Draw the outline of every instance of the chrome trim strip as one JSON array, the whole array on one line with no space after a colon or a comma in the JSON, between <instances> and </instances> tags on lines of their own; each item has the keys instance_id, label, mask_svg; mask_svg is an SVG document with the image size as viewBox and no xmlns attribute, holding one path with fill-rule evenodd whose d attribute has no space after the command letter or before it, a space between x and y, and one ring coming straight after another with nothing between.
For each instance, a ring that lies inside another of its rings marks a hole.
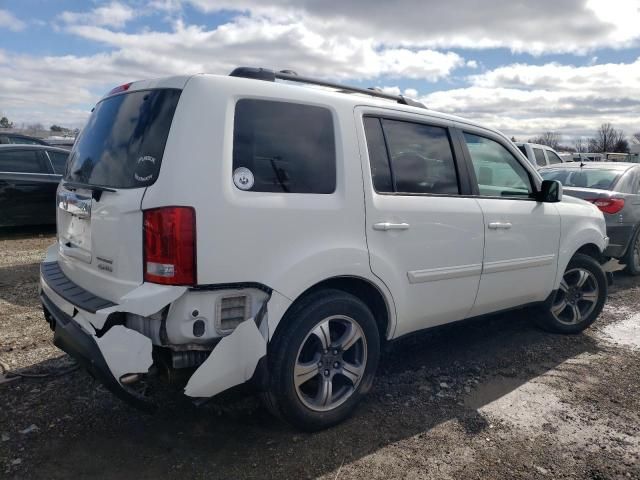
<instances>
[{"instance_id":1,"label":"chrome trim strip","mask_svg":"<svg viewBox=\"0 0 640 480\"><path fill-rule=\"evenodd\" d=\"M528 257L490 262L485 262L483 268L483 274L495 273L530 268L548 265L552 264L555 258L555 254L551 254L547 255L544 255L532 257Z\"/></svg>"},{"instance_id":2,"label":"chrome trim strip","mask_svg":"<svg viewBox=\"0 0 640 480\"><path fill-rule=\"evenodd\" d=\"M470 264L472 265L467 265L451 267L445 267L422 270L411 271L407 272L409 283L414 284L435 281L467 277L469 276L480 275L482 271L482 264Z\"/></svg>"}]
</instances>

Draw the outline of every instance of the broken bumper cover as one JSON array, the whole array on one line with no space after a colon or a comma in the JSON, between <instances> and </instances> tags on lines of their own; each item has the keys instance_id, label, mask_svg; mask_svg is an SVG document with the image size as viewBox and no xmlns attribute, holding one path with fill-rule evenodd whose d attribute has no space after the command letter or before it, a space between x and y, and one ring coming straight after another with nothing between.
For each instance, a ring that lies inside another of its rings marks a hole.
<instances>
[{"instance_id":1,"label":"broken bumper cover","mask_svg":"<svg viewBox=\"0 0 640 480\"><path fill-rule=\"evenodd\" d=\"M42 291L41 299L46 315L51 316L48 320L54 329L54 344L59 348L73 357L110 391L119 398L145 411L152 411L157 407L152 402L125 389L113 375L101 350L92 335L88 333L68 315L57 307L53 301Z\"/></svg>"}]
</instances>

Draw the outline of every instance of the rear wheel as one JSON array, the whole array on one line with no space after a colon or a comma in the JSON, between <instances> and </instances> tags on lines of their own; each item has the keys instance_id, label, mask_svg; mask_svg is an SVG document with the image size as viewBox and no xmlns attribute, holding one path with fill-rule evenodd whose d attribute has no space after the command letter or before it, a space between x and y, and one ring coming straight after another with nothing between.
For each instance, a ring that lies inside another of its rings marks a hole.
<instances>
[{"instance_id":1,"label":"rear wheel","mask_svg":"<svg viewBox=\"0 0 640 480\"><path fill-rule=\"evenodd\" d=\"M371 387L379 357L379 332L374 318L368 307L355 296L336 290L324 290L315 293L300 302L283 320L284 324L269 348L270 383L266 398L270 410L298 428L311 431L326 428L342 421L351 414L363 396Z\"/></svg>"},{"instance_id":2,"label":"rear wheel","mask_svg":"<svg viewBox=\"0 0 640 480\"><path fill-rule=\"evenodd\" d=\"M605 273L599 263L591 257L581 254L576 254L569 263L565 272L559 288L556 293L552 302L538 318L540 326L547 330L559 333L579 333L592 324L601 312L607 297L607 281Z\"/></svg>"},{"instance_id":3,"label":"rear wheel","mask_svg":"<svg viewBox=\"0 0 640 480\"><path fill-rule=\"evenodd\" d=\"M640 275L640 228L638 228L635 233L630 244L629 249L624 258L624 263L626 264L625 271L631 275L636 276Z\"/></svg>"}]
</instances>

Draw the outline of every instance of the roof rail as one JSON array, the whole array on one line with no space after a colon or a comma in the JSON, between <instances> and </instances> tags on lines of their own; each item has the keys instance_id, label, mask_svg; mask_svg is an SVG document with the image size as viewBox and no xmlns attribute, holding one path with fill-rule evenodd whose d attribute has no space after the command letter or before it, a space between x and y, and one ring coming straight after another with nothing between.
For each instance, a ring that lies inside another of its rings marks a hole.
<instances>
[{"instance_id":1,"label":"roof rail","mask_svg":"<svg viewBox=\"0 0 640 480\"><path fill-rule=\"evenodd\" d=\"M385 93L376 89L367 89L349 86L312 77L300 76L295 72L291 70L284 70L277 72L273 70L269 69L253 67L238 67L228 75L232 76L274 82L276 79L316 85L334 88L346 93L358 93L376 97L395 101L400 104L422 108L428 108L423 104L415 100L406 97L402 95L396 95Z\"/></svg>"}]
</instances>

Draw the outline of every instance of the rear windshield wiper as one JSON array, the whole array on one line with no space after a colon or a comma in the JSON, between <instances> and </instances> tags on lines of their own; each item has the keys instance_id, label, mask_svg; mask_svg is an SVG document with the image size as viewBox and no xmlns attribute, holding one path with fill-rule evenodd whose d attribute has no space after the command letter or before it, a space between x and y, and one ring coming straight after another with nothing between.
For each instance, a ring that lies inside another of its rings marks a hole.
<instances>
[{"instance_id":1,"label":"rear windshield wiper","mask_svg":"<svg viewBox=\"0 0 640 480\"><path fill-rule=\"evenodd\" d=\"M101 196L103 192L116 192L117 190L112 188L96 185L81 182L67 181L63 181L63 186L68 189L75 190L79 188L87 189L92 191L92 198L97 201L100 201Z\"/></svg>"}]
</instances>

